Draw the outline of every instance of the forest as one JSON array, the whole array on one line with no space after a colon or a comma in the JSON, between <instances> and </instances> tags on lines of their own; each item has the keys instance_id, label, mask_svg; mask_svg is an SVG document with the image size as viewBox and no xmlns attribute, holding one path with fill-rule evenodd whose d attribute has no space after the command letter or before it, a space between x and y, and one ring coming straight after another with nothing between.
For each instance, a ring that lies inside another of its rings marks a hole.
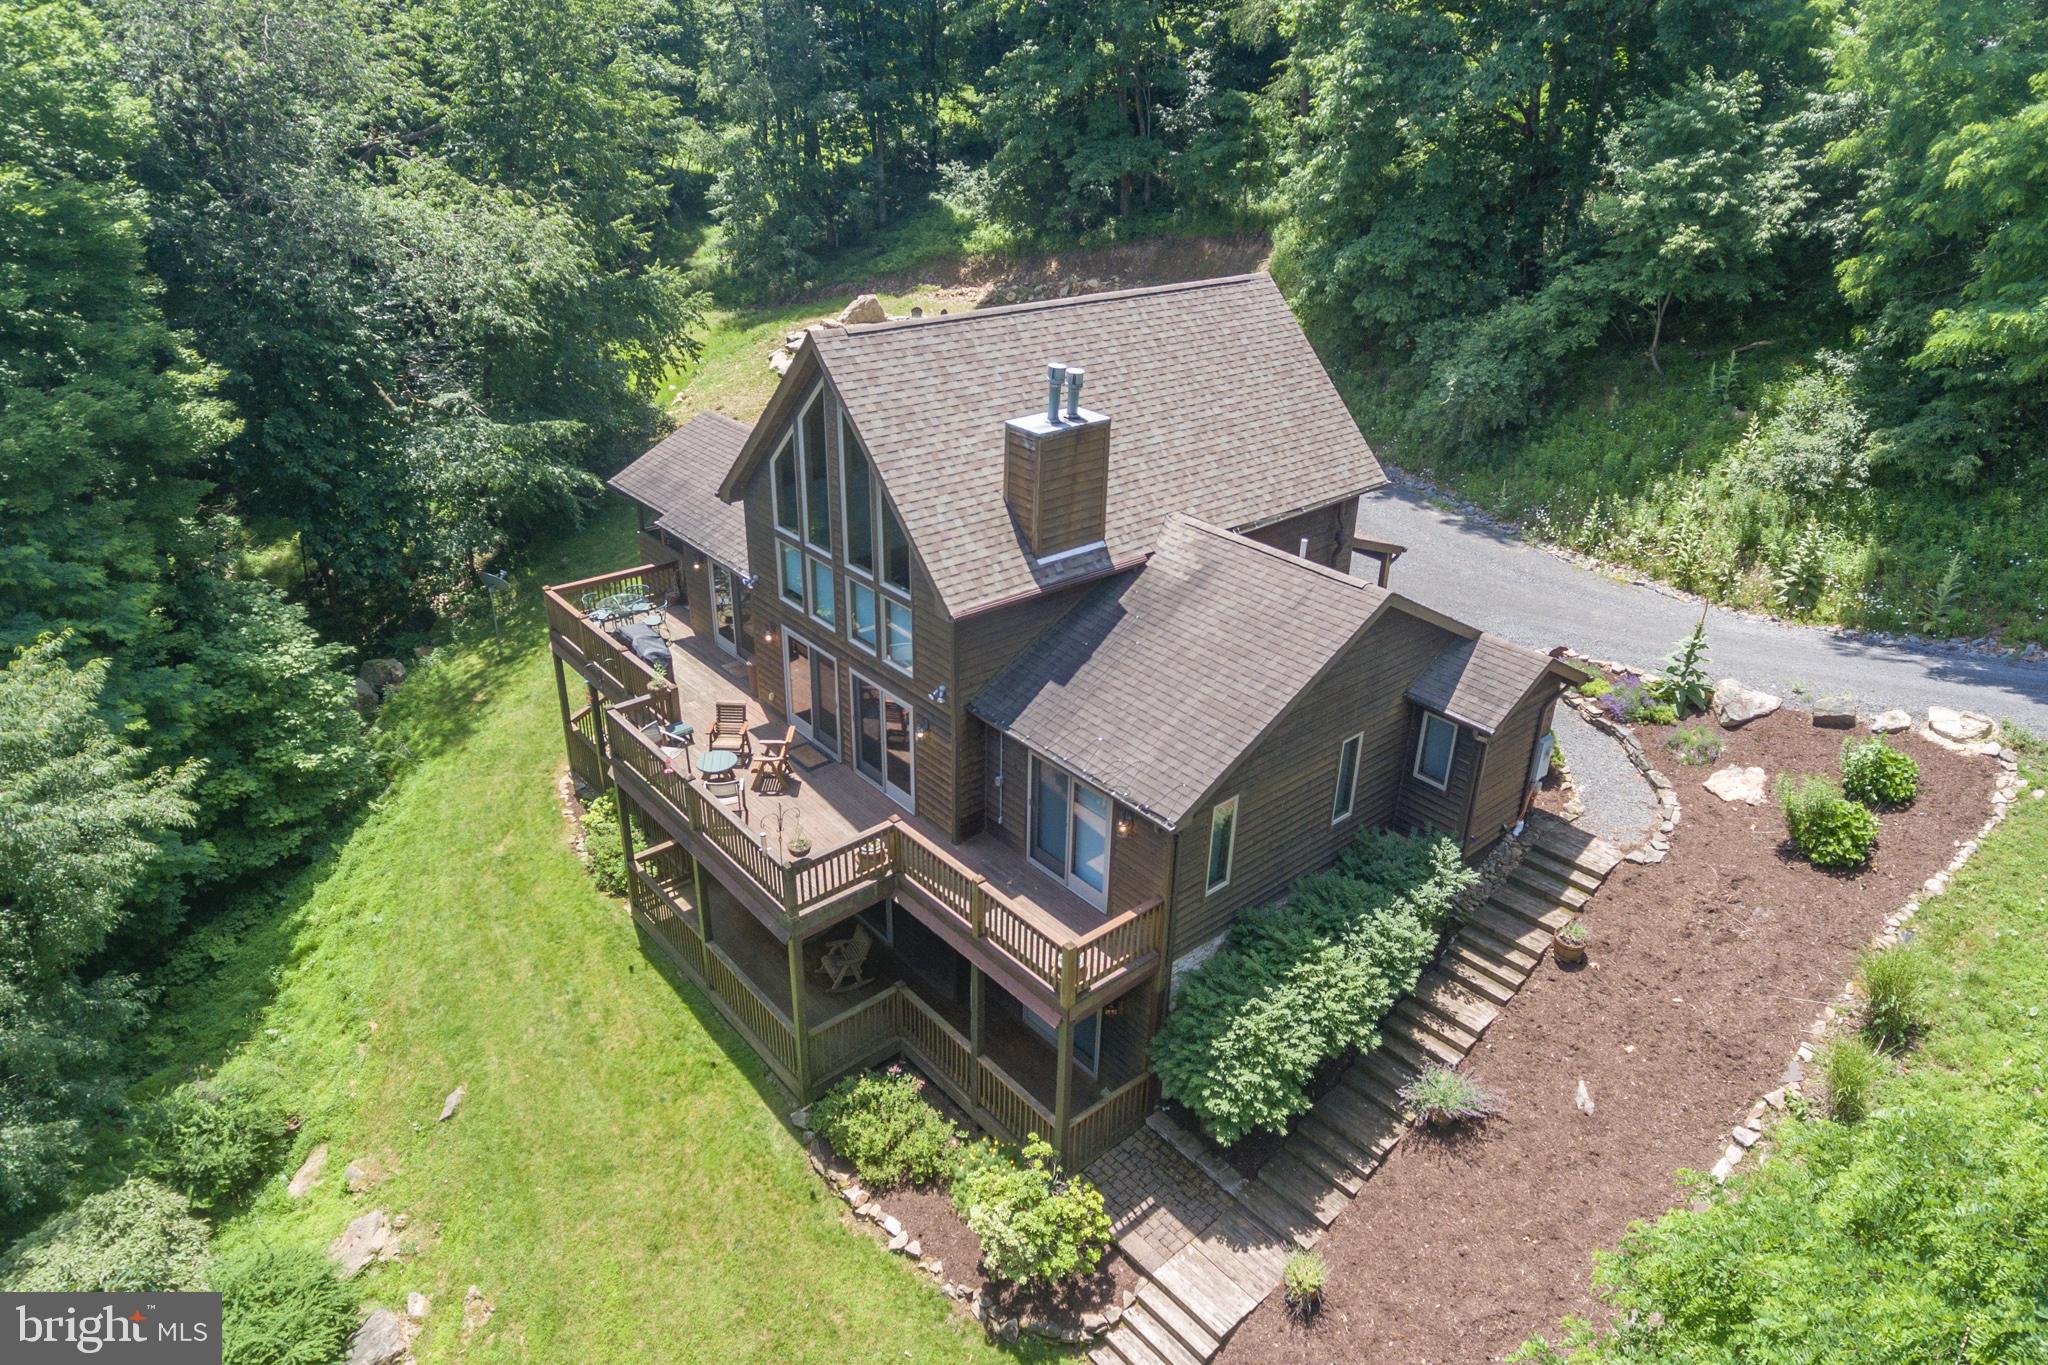
<instances>
[{"instance_id":1,"label":"forest","mask_svg":"<svg viewBox=\"0 0 2048 1365\"><path fill-rule=\"evenodd\" d=\"M0 1217L15 1232L76 1195L82 1171L168 1119L130 1099L124 1049L149 1025L156 964L174 939L296 867L377 799L396 759L358 710L353 668L487 609L484 579L595 508L604 477L661 431L663 386L698 355L716 306L805 297L847 256L944 223L943 250L998 253L1226 230L1270 233L1274 271L1383 454L1485 489L1571 542L1731 601L1882 627L2048 640L2048 458L2048 14L2033 0L1476 0L1246 0L1220 7L1138 0L4 0L0 12L0 730ZM1611 416L1615 365L1647 408L1700 413L1728 438L1709 462L1632 448Z\"/></svg>"}]
</instances>

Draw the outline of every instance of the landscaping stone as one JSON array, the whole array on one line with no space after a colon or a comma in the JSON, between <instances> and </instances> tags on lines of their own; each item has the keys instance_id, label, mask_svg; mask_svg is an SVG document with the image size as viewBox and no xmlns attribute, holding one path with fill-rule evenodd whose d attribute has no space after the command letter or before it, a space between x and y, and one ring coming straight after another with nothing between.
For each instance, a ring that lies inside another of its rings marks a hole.
<instances>
[{"instance_id":1,"label":"landscaping stone","mask_svg":"<svg viewBox=\"0 0 2048 1365\"><path fill-rule=\"evenodd\" d=\"M380 1208L363 1214L351 1222L340 1236L328 1248L328 1256L336 1262L344 1278L352 1278L371 1262L394 1259L398 1253L396 1236L387 1213Z\"/></svg>"},{"instance_id":2,"label":"landscaping stone","mask_svg":"<svg viewBox=\"0 0 2048 1365\"><path fill-rule=\"evenodd\" d=\"M868 1196L865 1190L857 1185L849 1185L841 1190L841 1196L858 1211L860 1206L868 1202Z\"/></svg>"},{"instance_id":3,"label":"landscaping stone","mask_svg":"<svg viewBox=\"0 0 2048 1365\"><path fill-rule=\"evenodd\" d=\"M1588 1086L1582 1076L1578 1079L1574 1101L1575 1106L1583 1113L1589 1116L1595 1113L1596 1106Z\"/></svg>"},{"instance_id":4,"label":"landscaping stone","mask_svg":"<svg viewBox=\"0 0 2048 1365\"><path fill-rule=\"evenodd\" d=\"M1811 725L1822 728L1851 729L1857 724L1858 716L1852 699L1841 697L1829 697L1817 702L1811 716Z\"/></svg>"},{"instance_id":5,"label":"landscaping stone","mask_svg":"<svg viewBox=\"0 0 2048 1365\"><path fill-rule=\"evenodd\" d=\"M1741 1126L1732 1130L1732 1135L1738 1145L1746 1149L1752 1147L1761 1137L1761 1132L1754 1127L1746 1126Z\"/></svg>"},{"instance_id":6,"label":"landscaping stone","mask_svg":"<svg viewBox=\"0 0 2048 1365\"><path fill-rule=\"evenodd\" d=\"M494 1305L481 1291L479 1286L472 1284L466 1291L463 1310L462 1340L466 1344L475 1332L487 1324L494 1313Z\"/></svg>"},{"instance_id":7,"label":"landscaping stone","mask_svg":"<svg viewBox=\"0 0 2048 1365\"><path fill-rule=\"evenodd\" d=\"M407 1297L407 1316L417 1321L422 1320L429 1314L430 1302L428 1295L418 1291L411 1291Z\"/></svg>"},{"instance_id":8,"label":"landscaping stone","mask_svg":"<svg viewBox=\"0 0 2048 1365\"><path fill-rule=\"evenodd\" d=\"M1881 713L1872 720L1870 728L1875 734L1889 734L1902 732L1911 729L1913 723L1912 716L1907 711L1897 708L1892 708Z\"/></svg>"},{"instance_id":9,"label":"landscaping stone","mask_svg":"<svg viewBox=\"0 0 2048 1365\"><path fill-rule=\"evenodd\" d=\"M898 1231L891 1235L886 1248L892 1252L901 1252L905 1251L910 1240L906 1232Z\"/></svg>"},{"instance_id":10,"label":"landscaping stone","mask_svg":"<svg viewBox=\"0 0 2048 1365\"><path fill-rule=\"evenodd\" d=\"M328 1156L328 1147L324 1142L314 1147L288 1183L287 1192L290 1197L295 1199L304 1197L317 1183L324 1171Z\"/></svg>"},{"instance_id":11,"label":"landscaping stone","mask_svg":"<svg viewBox=\"0 0 2048 1365\"><path fill-rule=\"evenodd\" d=\"M888 321L888 315L877 297L869 292L857 296L843 310L838 320L843 324L856 325L880 323Z\"/></svg>"},{"instance_id":12,"label":"landscaping stone","mask_svg":"<svg viewBox=\"0 0 2048 1365\"><path fill-rule=\"evenodd\" d=\"M391 1365L406 1356L408 1345L404 1324L396 1313L380 1307L366 1317L350 1340L346 1365Z\"/></svg>"},{"instance_id":13,"label":"landscaping stone","mask_svg":"<svg viewBox=\"0 0 2048 1365\"><path fill-rule=\"evenodd\" d=\"M1741 802L1754 806L1763 804L1767 796L1768 776L1762 767L1730 765L1713 773L1701 784L1710 792L1726 802Z\"/></svg>"},{"instance_id":14,"label":"landscaping stone","mask_svg":"<svg viewBox=\"0 0 2048 1365\"><path fill-rule=\"evenodd\" d=\"M437 1121L444 1122L453 1117L459 1109L466 1096L466 1084L461 1084L446 1097Z\"/></svg>"},{"instance_id":15,"label":"landscaping stone","mask_svg":"<svg viewBox=\"0 0 2048 1365\"><path fill-rule=\"evenodd\" d=\"M1928 726L1937 736L1958 743L1976 743L1989 738L1995 730L1995 722L1981 715L1954 710L1946 707L1930 706L1928 710Z\"/></svg>"},{"instance_id":16,"label":"landscaping stone","mask_svg":"<svg viewBox=\"0 0 2048 1365\"><path fill-rule=\"evenodd\" d=\"M892 1215L884 1214L879 1214L877 1220L885 1232L892 1238L904 1235L904 1229L899 1219Z\"/></svg>"},{"instance_id":17,"label":"landscaping stone","mask_svg":"<svg viewBox=\"0 0 2048 1365\"><path fill-rule=\"evenodd\" d=\"M1776 712L1782 705L1782 699L1772 694L1744 687L1739 681L1731 677L1716 682L1713 703L1716 716L1723 728L1735 729Z\"/></svg>"},{"instance_id":18,"label":"landscaping stone","mask_svg":"<svg viewBox=\"0 0 2048 1365\"><path fill-rule=\"evenodd\" d=\"M350 1194L362 1194L383 1180L388 1173L380 1162L373 1158L364 1158L361 1162L350 1162L344 1169L345 1187Z\"/></svg>"},{"instance_id":19,"label":"landscaping stone","mask_svg":"<svg viewBox=\"0 0 2048 1365\"><path fill-rule=\"evenodd\" d=\"M390 690L405 680L407 673L405 666L397 659L389 658L367 660L358 671L358 680L368 684L380 698L386 698Z\"/></svg>"}]
</instances>

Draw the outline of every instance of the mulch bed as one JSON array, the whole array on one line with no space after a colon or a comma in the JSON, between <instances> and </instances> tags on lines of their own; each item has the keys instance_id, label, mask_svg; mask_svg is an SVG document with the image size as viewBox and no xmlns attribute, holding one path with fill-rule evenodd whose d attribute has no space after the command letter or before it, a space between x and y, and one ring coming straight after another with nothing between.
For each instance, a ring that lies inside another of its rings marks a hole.
<instances>
[{"instance_id":1,"label":"mulch bed","mask_svg":"<svg viewBox=\"0 0 2048 1365\"><path fill-rule=\"evenodd\" d=\"M1730 734L1716 763L1687 768L1664 747L1668 729L1642 727L1643 747L1677 786L1684 813L1663 864L1621 864L1589 906L1590 961L1568 972L1547 959L1473 1052L1467 1068L1506 1098L1506 1113L1465 1136L1404 1138L1321 1244L1330 1268L1325 1311L1311 1329L1296 1327L1271 1295L1232 1337L1224 1357L1243 1361L1468 1361L1501 1358L1534 1332L1555 1335L1560 1316L1604 1317L1589 1288L1591 1251L1613 1247L1631 1220L1652 1218L1681 1200L1674 1173L1711 1167L1759 1094L1777 1085L1801 1033L1853 972L1859 949L1988 818L1993 761L1954 754L1907 734L1890 738L1921 763L1920 798L1907 810L1880 813L1880 844L1870 868L1852 877L1821 873L1788 852L1777 807L1723 804L1699 783L1727 763L1836 776L1844 731L1814 728L1805 713L1781 712ZM1572 1103L1582 1077L1596 1105L1589 1117Z\"/></svg>"}]
</instances>

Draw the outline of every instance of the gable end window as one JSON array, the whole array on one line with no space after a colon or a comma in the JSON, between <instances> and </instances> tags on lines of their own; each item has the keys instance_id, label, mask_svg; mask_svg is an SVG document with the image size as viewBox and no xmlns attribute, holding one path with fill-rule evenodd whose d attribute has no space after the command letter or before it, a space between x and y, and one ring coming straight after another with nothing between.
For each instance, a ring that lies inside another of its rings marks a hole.
<instances>
[{"instance_id":1,"label":"gable end window","mask_svg":"<svg viewBox=\"0 0 2048 1365\"><path fill-rule=\"evenodd\" d=\"M1424 711L1413 770L1416 778L1440 790L1447 789L1451 774L1458 730L1454 723L1437 713Z\"/></svg>"},{"instance_id":2,"label":"gable end window","mask_svg":"<svg viewBox=\"0 0 2048 1365\"><path fill-rule=\"evenodd\" d=\"M772 460L772 482L775 523L778 529L792 535L799 534L802 522L800 480L796 442L793 437L786 439Z\"/></svg>"},{"instance_id":3,"label":"gable end window","mask_svg":"<svg viewBox=\"0 0 2048 1365\"><path fill-rule=\"evenodd\" d=\"M1231 879L1234 856L1234 844L1238 818L1239 797L1234 796L1212 808L1206 881L1206 893L1213 894L1225 888Z\"/></svg>"},{"instance_id":4,"label":"gable end window","mask_svg":"<svg viewBox=\"0 0 2048 1365\"><path fill-rule=\"evenodd\" d=\"M1363 733L1348 737L1341 745L1333 804L1332 825L1339 823L1355 814Z\"/></svg>"}]
</instances>

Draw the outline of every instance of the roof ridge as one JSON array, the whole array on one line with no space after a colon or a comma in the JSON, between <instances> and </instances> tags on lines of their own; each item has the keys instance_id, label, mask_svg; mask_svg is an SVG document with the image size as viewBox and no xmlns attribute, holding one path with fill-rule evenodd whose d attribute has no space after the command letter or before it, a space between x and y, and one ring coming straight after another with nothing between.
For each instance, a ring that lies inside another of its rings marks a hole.
<instances>
[{"instance_id":1,"label":"roof ridge","mask_svg":"<svg viewBox=\"0 0 2048 1365\"><path fill-rule=\"evenodd\" d=\"M825 325L828 331L848 336L867 336L902 330L1002 317L1023 313L1180 292L1245 284L1261 278L1270 278L1266 271L1257 271L1234 275L1182 281L1037 300L921 317L893 319L881 323Z\"/></svg>"},{"instance_id":2,"label":"roof ridge","mask_svg":"<svg viewBox=\"0 0 2048 1365\"><path fill-rule=\"evenodd\" d=\"M1192 527L1234 544L1239 544L1300 569L1306 570L1348 587L1372 594L1394 595L1391 591L1285 550L1274 547L1185 512L1170 513L1169 520L1181 520Z\"/></svg>"}]
</instances>

